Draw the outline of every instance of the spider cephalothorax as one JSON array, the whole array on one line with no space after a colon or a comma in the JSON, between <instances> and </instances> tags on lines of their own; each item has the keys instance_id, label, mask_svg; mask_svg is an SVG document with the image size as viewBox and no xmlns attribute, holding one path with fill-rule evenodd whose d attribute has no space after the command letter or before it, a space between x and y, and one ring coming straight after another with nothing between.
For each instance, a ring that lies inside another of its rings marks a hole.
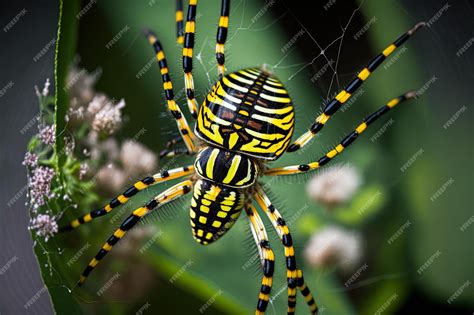
<instances>
[{"instance_id":1,"label":"spider cephalothorax","mask_svg":"<svg viewBox=\"0 0 474 315\"><path fill-rule=\"evenodd\" d=\"M197 0L190 0L184 33L182 3L178 0L176 18L178 29L178 43L183 44L183 65L187 104L193 118L197 119L193 133L174 98L172 82L163 49L156 36L149 29L144 32L155 50L162 77L168 109L175 119L180 133L180 141L173 139L162 155L168 157L183 154L196 154L195 164L165 171L140 180L106 205L75 220L60 230L70 230L97 217L105 215L151 185L177 178L187 178L161 193L129 215L90 262L80 277L79 284L83 284L89 274L118 241L145 216L161 206L191 192L190 220L194 237L201 244L210 244L225 234L244 211L249 220L251 230L259 251L263 275L255 314L264 313L269 302L274 270L274 256L263 222L253 200L266 215L275 229L285 249L288 293L288 314L293 314L296 307L296 290L300 290L313 315L318 309L311 293L304 280L302 270L297 267L293 242L287 225L258 182L258 176L275 176L295 174L315 170L329 162L351 144L376 120L391 109L404 101L416 97L414 92L405 93L389 101L378 110L367 117L337 145L318 160L310 163L274 168L266 165L286 152L294 152L308 144L330 119L350 98L378 66L425 23L420 23L393 42L374 58L325 107L306 132L291 144L291 138L294 130L295 116L292 101L282 83L274 76L263 69L255 68L244 69L225 75L224 46L228 32L230 0L222 0L221 13L217 34L216 55L219 79L204 100L199 111L195 101L192 67ZM175 148L176 143L183 141L185 148Z\"/></svg>"}]
</instances>

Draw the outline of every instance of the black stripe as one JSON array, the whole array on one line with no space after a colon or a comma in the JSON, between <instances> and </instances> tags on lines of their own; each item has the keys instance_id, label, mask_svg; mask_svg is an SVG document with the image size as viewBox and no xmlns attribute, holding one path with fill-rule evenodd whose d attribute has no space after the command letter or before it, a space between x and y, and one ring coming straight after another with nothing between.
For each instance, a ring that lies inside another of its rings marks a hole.
<instances>
[{"instance_id":1,"label":"black stripe","mask_svg":"<svg viewBox=\"0 0 474 315\"><path fill-rule=\"evenodd\" d=\"M325 165L327 163L332 159L326 156L323 157L318 160L319 167L320 166Z\"/></svg>"},{"instance_id":2,"label":"black stripe","mask_svg":"<svg viewBox=\"0 0 474 315\"><path fill-rule=\"evenodd\" d=\"M371 60L367 67L370 72L374 71L385 59L386 57L381 53Z\"/></svg>"},{"instance_id":3,"label":"black stripe","mask_svg":"<svg viewBox=\"0 0 474 315\"><path fill-rule=\"evenodd\" d=\"M264 260L263 269L263 274L267 277L272 277L272 276L274 272L274 261L273 261L266 259Z\"/></svg>"},{"instance_id":4,"label":"black stripe","mask_svg":"<svg viewBox=\"0 0 474 315\"><path fill-rule=\"evenodd\" d=\"M290 257L286 257L286 263L287 269L292 271L296 269L296 260L294 256L288 256ZM296 287L296 282L295 285Z\"/></svg>"},{"instance_id":5,"label":"black stripe","mask_svg":"<svg viewBox=\"0 0 474 315\"><path fill-rule=\"evenodd\" d=\"M95 258L96 260L100 260L109 252L104 249L102 247L101 250L96 254Z\"/></svg>"},{"instance_id":6,"label":"black stripe","mask_svg":"<svg viewBox=\"0 0 474 315\"><path fill-rule=\"evenodd\" d=\"M123 193L124 196L128 198L134 196L137 192L138 194L138 189L135 187L133 186L129 188Z\"/></svg>"},{"instance_id":7,"label":"black stripe","mask_svg":"<svg viewBox=\"0 0 474 315\"><path fill-rule=\"evenodd\" d=\"M121 202L116 198L114 198L109 202L111 203L109 203L112 208L119 207L117 206L121 205Z\"/></svg>"},{"instance_id":8,"label":"black stripe","mask_svg":"<svg viewBox=\"0 0 474 315\"><path fill-rule=\"evenodd\" d=\"M391 109L390 108L389 106L384 106L386 107L383 107L378 110L370 115L365 119L363 120L365 121L367 125L369 125L373 122L378 118Z\"/></svg>"},{"instance_id":9,"label":"black stripe","mask_svg":"<svg viewBox=\"0 0 474 315\"><path fill-rule=\"evenodd\" d=\"M284 234L282 237L282 243L285 247L289 247L293 245L292 238L290 234Z\"/></svg>"},{"instance_id":10,"label":"black stripe","mask_svg":"<svg viewBox=\"0 0 474 315\"><path fill-rule=\"evenodd\" d=\"M104 208L99 209L95 210L90 213L91 217L94 218L105 215L107 213Z\"/></svg>"},{"instance_id":11,"label":"black stripe","mask_svg":"<svg viewBox=\"0 0 474 315\"><path fill-rule=\"evenodd\" d=\"M362 79L361 79L357 77L353 79L346 88L345 91L351 94L352 94L361 86L363 82Z\"/></svg>"},{"instance_id":12,"label":"black stripe","mask_svg":"<svg viewBox=\"0 0 474 315\"><path fill-rule=\"evenodd\" d=\"M398 47L404 43L410 36L408 33L405 33L396 40L395 41L393 44Z\"/></svg>"},{"instance_id":13,"label":"black stripe","mask_svg":"<svg viewBox=\"0 0 474 315\"><path fill-rule=\"evenodd\" d=\"M135 225L137 224L140 219L140 217L132 214L121 224L120 229L124 231L126 231L130 229Z\"/></svg>"},{"instance_id":14,"label":"black stripe","mask_svg":"<svg viewBox=\"0 0 474 315\"><path fill-rule=\"evenodd\" d=\"M141 182L147 185L149 185L153 183L154 183L154 178L152 177L147 177L143 179L142 178Z\"/></svg>"},{"instance_id":15,"label":"black stripe","mask_svg":"<svg viewBox=\"0 0 474 315\"><path fill-rule=\"evenodd\" d=\"M348 135L341 141L341 145L343 145L343 147L347 147L348 146L354 141L355 141L359 134L358 135L357 131L353 131L352 133Z\"/></svg>"},{"instance_id":16,"label":"black stripe","mask_svg":"<svg viewBox=\"0 0 474 315\"><path fill-rule=\"evenodd\" d=\"M93 266L92 268L89 264L85 269L82 274L85 277L87 277L93 269Z\"/></svg>"},{"instance_id":17,"label":"black stripe","mask_svg":"<svg viewBox=\"0 0 474 315\"><path fill-rule=\"evenodd\" d=\"M111 235L107 241L108 244L112 246L116 244L116 243L121 239L113 235L112 236Z\"/></svg>"},{"instance_id":18,"label":"black stripe","mask_svg":"<svg viewBox=\"0 0 474 315\"><path fill-rule=\"evenodd\" d=\"M331 102L326 105L323 111L326 115L330 115L329 116L333 114L340 108L341 104L338 100L334 98Z\"/></svg>"},{"instance_id":19,"label":"black stripe","mask_svg":"<svg viewBox=\"0 0 474 315\"><path fill-rule=\"evenodd\" d=\"M271 291L271 286L263 285L262 284L260 291L261 292L265 294L269 294Z\"/></svg>"}]
</instances>

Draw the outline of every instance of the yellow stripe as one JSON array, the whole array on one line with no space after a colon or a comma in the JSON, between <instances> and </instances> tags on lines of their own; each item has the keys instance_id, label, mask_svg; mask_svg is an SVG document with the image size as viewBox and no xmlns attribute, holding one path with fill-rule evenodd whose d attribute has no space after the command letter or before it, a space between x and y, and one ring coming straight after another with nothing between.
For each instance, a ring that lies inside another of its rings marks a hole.
<instances>
[{"instance_id":1,"label":"yellow stripe","mask_svg":"<svg viewBox=\"0 0 474 315\"><path fill-rule=\"evenodd\" d=\"M342 102L342 104L346 102L349 97L352 95L344 90L343 90L335 97L341 104Z\"/></svg>"},{"instance_id":2,"label":"yellow stripe","mask_svg":"<svg viewBox=\"0 0 474 315\"><path fill-rule=\"evenodd\" d=\"M135 188L139 190L142 190L146 188L147 187L149 186L147 185L142 182L138 182L134 184Z\"/></svg>"},{"instance_id":3,"label":"yellow stripe","mask_svg":"<svg viewBox=\"0 0 474 315\"><path fill-rule=\"evenodd\" d=\"M322 113L316 120L316 122L318 122L324 125L330 118L330 116L324 113Z\"/></svg>"},{"instance_id":4,"label":"yellow stripe","mask_svg":"<svg viewBox=\"0 0 474 315\"><path fill-rule=\"evenodd\" d=\"M84 216L84 222L88 222L92 220L92 218L90 214L88 214Z\"/></svg>"},{"instance_id":5,"label":"yellow stripe","mask_svg":"<svg viewBox=\"0 0 474 315\"><path fill-rule=\"evenodd\" d=\"M106 205L104 209L105 209L106 212L110 212L112 209L112 208L109 203L108 205Z\"/></svg>"},{"instance_id":6,"label":"yellow stripe","mask_svg":"<svg viewBox=\"0 0 474 315\"><path fill-rule=\"evenodd\" d=\"M179 22L183 20L183 11L179 10L181 11L176 11L176 21Z\"/></svg>"},{"instance_id":7,"label":"yellow stripe","mask_svg":"<svg viewBox=\"0 0 474 315\"><path fill-rule=\"evenodd\" d=\"M97 261L94 257L89 264L89 266L94 267L98 264L98 259Z\"/></svg>"},{"instance_id":8,"label":"yellow stripe","mask_svg":"<svg viewBox=\"0 0 474 315\"><path fill-rule=\"evenodd\" d=\"M164 53L163 51L159 51L156 56L158 60L159 61L163 60L165 57Z\"/></svg>"},{"instance_id":9,"label":"yellow stripe","mask_svg":"<svg viewBox=\"0 0 474 315\"><path fill-rule=\"evenodd\" d=\"M148 209L145 207L141 207L137 209L132 213L135 215L141 217L145 215L147 213Z\"/></svg>"},{"instance_id":10,"label":"yellow stripe","mask_svg":"<svg viewBox=\"0 0 474 315\"><path fill-rule=\"evenodd\" d=\"M383 52L383 55L386 56L390 55L397 47L393 44L389 45Z\"/></svg>"},{"instance_id":11,"label":"yellow stripe","mask_svg":"<svg viewBox=\"0 0 474 315\"><path fill-rule=\"evenodd\" d=\"M121 204L122 202L122 204L127 202L129 198L128 198L123 195L121 195L116 198L118 199Z\"/></svg>"},{"instance_id":12,"label":"yellow stripe","mask_svg":"<svg viewBox=\"0 0 474 315\"><path fill-rule=\"evenodd\" d=\"M80 223L77 219L75 220L70 223L71 227L75 228L79 226L80 224Z\"/></svg>"},{"instance_id":13,"label":"yellow stripe","mask_svg":"<svg viewBox=\"0 0 474 315\"><path fill-rule=\"evenodd\" d=\"M215 160L219 152L219 150L214 148L207 162L206 169L206 175L209 179L213 179L213 171L215 163Z\"/></svg>"},{"instance_id":14,"label":"yellow stripe","mask_svg":"<svg viewBox=\"0 0 474 315\"><path fill-rule=\"evenodd\" d=\"M399 102L399 98L398 100L397 98L392 100L388 103L387 102L387 106L391 108L395 107Z\"/></svg>"},{"instance_id":15,"label":"yellow stripe","mask_svg":"<svg viewBox=\"0 0 474 315\"><path fill-rule=\"evenodd\" d=\"M365 123L363 123L359 125L356 129L356 131L360 134L367 128L367 124Z\"/></svg>"},{"instance_id":16,"label":"yellow stripe","mask_svg":"<svg viewBox=\"0 0 474 315\"><path fill-rule=\"evenodd\" d=\"M228 23L229 17L225 16L221 16L219 22L219 26L222 27L226 27L226 28L228 27Z\"/></svg>"},{"instance_id":17,"label":"yellow stripe","mask_svg":"<svg viewBox=\"0 0 474 315\"><path fill-rule=\"evenodd\" d=\"M364 68L358 75L359 78L363 81L364 81L369 77L370 73L371 72L367 69L369 68Z\"/></svg>"},{"instance_id":18,"label":"yellow stripe","mask_svg":"<svg viewBox=\"0 0 474 315\"><path fill-rule=\"evenodd\" d=\"M241 160L241 156L237 155L233 158L231 166L226 176L223 181L224 184L228 184L234 177L240 164Z\"/></svg>"},{"instance_id":19,"label":"yellow stripe","mask_svg":"<svg viewBox=\"0 0 474 315\"><path fill-rule=\"evenodd\" d=\"M103 249L107 251L111 251L110 250L112 247L113 246L107 243L105 243L102 248Z\"/></svg>"},{"instance_id":20,"label":"yellow stripe","mask_svg":"<svg viewBox=\"0 0 474 315\"><path fill-rule=\"evenodd\" d=\"M118 231L117 229L113 235L118 238L122 238L125 234L125 231L124 231L120 229L118 229Z\"/></svg>"}]
</instances>

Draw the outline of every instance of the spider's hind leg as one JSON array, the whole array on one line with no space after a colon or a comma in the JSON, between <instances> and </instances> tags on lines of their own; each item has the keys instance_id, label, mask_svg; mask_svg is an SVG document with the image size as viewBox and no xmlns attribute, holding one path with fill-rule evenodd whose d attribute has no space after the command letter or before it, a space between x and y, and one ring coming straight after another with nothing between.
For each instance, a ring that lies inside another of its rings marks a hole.
<instances>
[{"instance_id":1,"label":"spider's hind leg","mask_svg":"<svg viewBox=\"0 0 474 315\"><path fill-rule=\"evenodd\" d=\"M297 269L295 253L292 238L289 229L281 215L271 202L261 187L257 185L257 189L254 195L255 200L267 215L278 234L285 249L286 264L287 270L288 294L288 314L294 314L296 307L296 290L299 289L304 297L313 315L318 313L318 307L309 289L305 283L301 270Z\"/></svg>"},{"instance_id":2,"label":"spider's hind leg","mask_svg":"<svg viewBox=\"0 0 474 315\"><path fill-rule=\"evenodd\" d=\"M255 313L256 315L263 314L268 306L270 293L271 292L274 269L274 254L270 246L264 224L261 219L254 206L250 203L245 206L246 213L250 221L250 227L255 241L258 247L260 257L262 265L263 277L262 276L261 286L258 298L257 308Z\"/></svg>"}]
</instances>

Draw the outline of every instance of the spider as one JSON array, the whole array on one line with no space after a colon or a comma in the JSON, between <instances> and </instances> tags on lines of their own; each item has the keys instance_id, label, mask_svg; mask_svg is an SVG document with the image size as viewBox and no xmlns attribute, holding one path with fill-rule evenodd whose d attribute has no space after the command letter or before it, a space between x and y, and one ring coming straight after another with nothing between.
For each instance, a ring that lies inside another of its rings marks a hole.
<instances>
[{"instance_id":1,"label":"spider","mask_svg":"<svg viewBox=\"0 0 474 315\"><path fill-rule=\"evenodd\" d=\"M194 239L203 246L216 241L230 229L243 211L249 219L250 227L260 256L263 275L255 314L263 314L268 306L274 270L274 257L263 222L253 200L258 205L271 222L281 241L286 259L287 278L288 314L295 313L297 289L302 293L313 315L319 311L312 294L304 280L302 270L297 267L291 234L282 216L272 203L257 179L262 176L277 176L308 172L320 168L341 153L365 131L368 126L397 105L416 96L413 90L395 98L367 117L335 147L315 162L274 168L267 164L287 152L295 152L309 143L380 64L421 27L425 24L419 23L388 46L362 69L353 80L330 101L304 134L291 144L295 123L295 116L292 100L284 86L273 74L263 68L249 68L226 74L224 49L229 25L230 0L222 0L217 33L216 56L219 79L211 89L199 109L194 94L192 63L196 22L197 0L190 0L184 30L182 1L178 0L176 9L177 41L183 45L183 65L187 104L192 116L197 121L193 132L174 98L172 82L162 46L153 32L149 30L143 31L155 51L162 77L167 106L178 126L180 137L169 142L166 149L160 155L166 157L182 154L195 155L195 164L164 171L140 180L106 205L75 220L60 230L71 230L98 217L106 215L141 191L152 185L179 178L184 180L161 193L128 216L91 261L81 275L78 285L82 285L91 272L118 241L146 215L163 205L191 193L190 222ZM177 142L184 142L185 150L174 147Z\"/></svg>"}]
</instances>

